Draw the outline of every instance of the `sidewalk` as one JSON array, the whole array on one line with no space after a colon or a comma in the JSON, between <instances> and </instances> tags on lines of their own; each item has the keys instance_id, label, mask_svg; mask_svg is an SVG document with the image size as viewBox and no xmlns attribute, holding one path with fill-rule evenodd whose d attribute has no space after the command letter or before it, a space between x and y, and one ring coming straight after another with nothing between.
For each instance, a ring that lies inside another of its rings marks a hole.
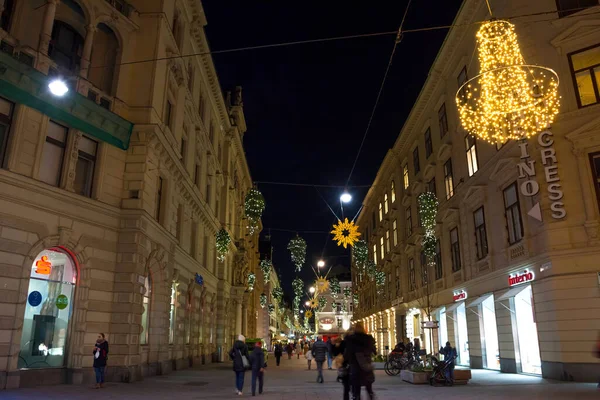
<instances>
[{"instance_id":1,"label":"sidewalk","mask_svg":"<svg viewBox=\"0 0 600 400\"><path fill-rule=\"evenodd\" d=\"M5 391L0 391L0 400L18 400L81 399L90 400L105 399L150 400L169 399L236 399L241 397L234 394L234 375L227 363L193 369L177 371L169 375L150 377L142 381L129 384L117 383L108 383L104 389L95 390L85 386L63 385ZM374 387L378 400L399 399L426 399L441 397L445 400L450 399L471 400L494 399L600 399L600 390L596 389L596 384L569 383L544 380L536 377L475 370L473 374L473 379L467 386L447 387L431 387L427 385L414 386L400 381L399 377L389 377L382 371L376 371L376 380ZM342 398L342 386L335 381L337 374L335 370L324 370L325 384L316 384L317 371L313 360L313 370L308 371L305 358L287 360L287 355L282 356L281 367L276 367L274 357L270 354L268 367L265 374L265 393L258 397L265 400L279 399L284 400L338 400ZM250 396L250 373L246 373L243 398Z\"/></svg>"}]
</instances>

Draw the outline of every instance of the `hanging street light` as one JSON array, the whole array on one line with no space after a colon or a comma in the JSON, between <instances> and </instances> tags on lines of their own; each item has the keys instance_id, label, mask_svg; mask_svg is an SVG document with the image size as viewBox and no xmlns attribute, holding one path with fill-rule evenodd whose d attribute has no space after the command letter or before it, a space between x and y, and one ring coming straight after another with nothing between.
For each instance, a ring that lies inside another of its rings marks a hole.
<instances>
[{"instance_id":1,"label":"hanging street light","mask_svg":"<svg viewBox=\"0 0 600 400\"><path fill-rule=\"evenodd\" d=\"M305 306L310 306L310 301L306 301L305 304Z\"/></svg>"},{"instance_id":2,"label":"hanging street light","mask_svg":"<svg viewBox=\"0 0 600 400\"><path fill-rule=\"evenodd\" d=\"M315 291L315 287L310 286L312 287L309 288L309 291L312 295Z\"/></svg>"},{"instance_id":3,"label":"hanging street light","mask_svg":"<svg viewBox=\"0 0 600 400\"><path fill-rule=\"evenodd\" d=\"M317 264L318 267L320 268L325 266L325 262L323 260L319 260Z\"/></svg>"},{"instance_id":4,"label":"hanging street light","mask_svg":"<svg viewBox=\"0 0 600 400\"><path fill-rule=\"evenodd\" d=\"M59 79L53 79L48 85L48 87L51 93L57 97L61 97L65 95L69 90L68 86L66 84L63 80Z\"/></svg>"},{"instance_id":5,"label":"hanging street light","mask_svg":"<svg viewBox=\"0 0 600 400\"><path fill-rule=\"evenodd\" d=\"M352 199L352 197L348 192L344 192L340 197L340 201L343 203L349 203Z\"/></svg>"}]
</instances>

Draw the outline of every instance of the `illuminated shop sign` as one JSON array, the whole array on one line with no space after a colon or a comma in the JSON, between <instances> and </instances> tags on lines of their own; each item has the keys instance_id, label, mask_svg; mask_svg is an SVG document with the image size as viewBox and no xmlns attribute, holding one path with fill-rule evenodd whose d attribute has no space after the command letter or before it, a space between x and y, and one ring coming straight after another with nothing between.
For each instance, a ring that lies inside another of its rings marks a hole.
<instances>
[{"instance_id":1,"label":"illuminated shop sign","mask_svg":"<svg viewBox=\"0 0 600 400\"><path fill-rule=\"evenodd\" d=\"M460 291L455 291L453 294L453 298L454 302L465 300L467 297L467 292L463 290L458 290Z\"/></svg>"},{"instance_id":2,"label":"illuminated shop sign","mask_svg":"<svg viewBox=\"0 0 600 400\"><path fill-rule=\"evenodd\" d=\"M44 255L45 256L42 256L40 260L36 261L35 265L36 269L35 273L42 275L50 275L51 271L51 263L52 262L48 261L48 257Z\"/></svg>"},{"instance_id":3,"label":"illuminated shop sign","mask_svg":"<svg viewBox=\"0 0 600 400\"><path fill-rule=\"evenodd\" d=\"M551 217L555 219L563 219L566 215L566 211L562 199L564 195L558 171L556 152L553 146L554 141L552 132L546 130L540 133L537 139L540 146L540 157L543 168L545 181L547 185L548 198L550 202ZM522 195L529 197L534 196L539 193L540 188L539 183L535 180L536 172L535 164L536 160L531 160L528 151L528 143L524 141L519 144L521 152L520 160L522 161L518 164L519 178L526 180L521 183L520 188ZM528 211L528 215L542 222L542 216L539 201Z\"/></svg>"},{"instance_id":4,"label":"illuminated shop sign","mask_svg":"<svg viewBox=\"0 0 600 400\"><path fill-rule=\"evenodd\" d=\"M534 276L533 272L526 270L525 271L514 274L509 275L508 282L509 282L509 286L513 286L524 283L530 282L534 280Z\"/></svg>"}]
</instances>

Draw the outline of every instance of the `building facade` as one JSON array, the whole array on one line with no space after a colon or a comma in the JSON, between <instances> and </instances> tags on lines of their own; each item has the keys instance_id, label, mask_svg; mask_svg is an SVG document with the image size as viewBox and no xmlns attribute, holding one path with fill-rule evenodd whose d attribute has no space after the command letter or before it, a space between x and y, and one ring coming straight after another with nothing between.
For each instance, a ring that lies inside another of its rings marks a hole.
<instances>
[{"instance_id":1,"label":"building facade","mask_svg":"<svg viewBox=\"0 0 600 400\"><path fill-rule=\"evenodd\" d=\"M105 333L110 344L109 380L131 381L200 363L223 361L237 334L257 335L257 295L247 291L247 275L256 271L258 262L258 234L247 236L243 212L244 196L253 185L242 145L245 125L241 88L223 96L204 32L206 20L200 0L159 1L155 0L52 0L26 1L2 0L0 63L0 371L0 389L42 384L87 381L92 377L92 350L98 333ZM218 261L214 235L223 227L232 238L224 262ZM61 97L47 88L55 78L65 82L69 91Z\"/></svg>"},{"instance_id":2,"label":"building facade","mask_svg":"<svg viewBox=\"0 0 600 400\"><path fill-rule=\"evenodd\" d=\"M460 365L501 370L505 372L539 374L548 378L582 381L598 379L600 365L592 352L600 327L600 285L597 259L600 254L599 228L600 224L600 82L597 77L600 64L600 7L597 2L578 2L578 9L567 8L564 2L549 0L492 2L495 18L512 18L526 63L552 68L560 77L561 110L553 125L530 139L496 146L475 139L462 130L454 97L462 84L479 73L475 37L480 22L490 18L484 0L465 0L442 46L416 102L395 143L385 157L358 220L373 259L386 273L385 295L378 296L373 280L354 271L354 284L360 288L360 305L354 319L364 321L372 332L393 332L397 341L419 339L429 353L448 340L458 349ZM435 193L439 201L436 234L439 240L434 266L428 267L421 245L423 230L420 226L417 196L426 190Z\"/></svg>"},{"instance_id":3,"label":"building facade","mask_svg":"<svg viewBox=\"0 0 600 400\"><path fill-rule=\"evenodd\" d=\"M325 342L329 337L334 338L338 336L343 336L350 327L353 317L354 306L352 286L352 281L350 275L346 273L335 276L339 280L340 289L340 293L333 293L330 286L324 293L318 293L318 298L324 297L326 300L325 306L319 311L315 311L315 335L323 335ZM332 277L329 277L330 281Z\"/></svg>"}]
</instances>

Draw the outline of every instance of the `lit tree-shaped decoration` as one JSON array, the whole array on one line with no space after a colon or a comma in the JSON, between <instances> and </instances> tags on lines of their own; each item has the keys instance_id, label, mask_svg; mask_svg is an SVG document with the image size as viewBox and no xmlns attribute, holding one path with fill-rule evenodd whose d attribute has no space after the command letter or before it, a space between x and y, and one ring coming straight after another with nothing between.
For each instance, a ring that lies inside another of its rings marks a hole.
<instances>
[{"instance_id":1,"label":"lit tree-shaped decoration","mask_svg":"<svg viewBox=\"0 0 600 400\"><path fill-rule=\"evenodd\" d=\"M252 292L253 291L256 279L256 276L253 272L249 273L247 278L248 284L248 291Z\"/></svg>"},{"instance_id":2,"label":"lit tree-shaped decoration","mask_svg":"<svg viewBox=\"0 0 600 400\"><path fill-rule=\"evenodd\" d=\"M295 296L299 298L301 297L304 289L304 283L300 278L296 277L292 282L292 284Z\"/></svg>"},{"instance_id":3,"label":"lit tree-shaped decoration","mask_svg":"<svg viewBox=\"0 0 600 400\"><path fill-rule=\"evenodd\" d=\"M438 201L435 195L430 192L425 192L418 195L419 211L419 215L424 231L424 235L422 241L422 247L429 261L434 260L436 253L436 244L437 240L435 234L435 230L438 205Z\"/></svg>"},{"instance_id":4,"label":"lit tree-shaped decoration","mask_svg":"<svg viewBox=\"0 0 600 400\"><path fill-rule=\"evenodd\" d=\"M370 260L367 260L365 264L366 275L373 279L375 276L377 270L375 262L373 260L369 259Z\"/></svg>"},{"instance_id":5,"label":"lit tree-shaped decoration","mask_svg":"<svg viewBox=\"0 0 600 400\"><path fill-rule=\"evenodd\" d=\"M333 240L337 241L337 245L345 247L346 249L348 245L353 246L358 239L360 235L358 231L358 226L354 224L354 221L349 221L345 217L344 221L338 220L337 224L332 227L334 228L331 232L334 236Z\"/></svg>"},{"instance_id":6,"label":"lit tree-shaped decoration","mask_svg":"<svg viewBox=\"0 0 600 400\"><path fill-rule=\"evenodd\" d=\"M327 304L327 299L324 297L322 296L318 298L318 311L320 312L324 310Z\"/></svg>"},{"instance_id":7,"label":"lit tree-shaped decoration","mask_svg":"<svg viewBox=\"0 0 600 400\"><path fill-rule=\"evenodd\" d=\"M261 260L259 265L262 271L263 275L264 282L266 283L270 281L270 276L272 269L272 261L268 259L265 259Z\"/></svg>"},{"instance_id":8,"label":"lit tree-shaped decoration","mask_svg":"<svg viewBox=\"0 0 600 400\"><path fill-rule=\"evenodd\" d=\"M332 303L332 310L335 314L337 312L338 304L339 303L334 303L336 302Z\"/></svg>"},{"instance_id":9,"label":"lit tree-shaped decoration","mask_svg":"<svg viewBox=\"0 0 600 400\"><path fill-rule=\"evenodd\" d=\"M279 305L281 305L283 298L284 292L282 288L278 286L276 287L274 287L271 292L274 299L275 298L276 299Z\"/></svg>"},{"instance_id":10,"label":"lit tree-shaped decoration","mask_svg":"<svg viewBox=\"0 0 600 400\"><path fill-rule=\"evenodd\" d=\"M353 296L353 300L355 308L356 307L358 307L359 303L359 297L358 293L354 293Z\"/></svg>"},{"instance_id":11,"label":"lit tree-shaped decoration","mask_svg":"<svg viewBox=\"0 0 600 400\"><path fill-rule=\"evenodd\" d=\"M353 253L355 265L357 267L358 273L362 275L364 271L365 267L368 257L368 244L363 240L358 240L353 247Z\"/></svg>"},{"instance_id":12,"label":"lit tree-shaped decoration","mask_svg":"<svg viewBox=\"0 0 600 400\"><path fill-rule=\"evenodd\" d=\"M351 294L351 288L349 287L344 287L343 292L344 295L347 299Z\"/></svg>"},{"instance_id":13,"label":"lit tree-shaped decoration","mask_svg":"<svg viewBox=\"0 0 600 400\"><path fill-rule=\"evenodd\" d=\"M259 299L261 308L265 308L265 307L267 304L267 295L265 293L261 293Z\"/></svg>"},{"instance_id":14,"label":"lit tree-shaped decoration","mask_svg":"<svg viewBox=\"0 0 600 400\"><path fill-rule=\"evenodd\" d=\"M273 315L275 311L275 306L271 303L269 304L268 305L268 310L269 314Z\"/></svg>"},{"instance_id":15,"label":"lit tree-shaped decoration","mask_svg":"<svg viewBox=\"0 0 600 400\"><path fill-rule=\"evenodd\" d=\"M377 271L375 277L377 293L379 294L383 294L385 287L386 276L384 271Z\"/></svg>"},{"instance_id":16,"label":"lit tree-shaped decoration","mask_svg":"<svg viewBox=\"0 0 600 400\"><path fill-rule=\"evenodd\" d=\"M559 110L558 86L559 82L558 74L549 68L532 65L526 65L520 50L514 26L506 20L491 20L482 24L476 36L477 40L480 73L459 88L456 98L462 125L472 135L493 143L503 143L510 139L528 138L547 128L553 121Z\"/></svg>"},{"instance_id":17,"label":"lit tree-shaped decoration","mask_svg":"<svg viewBox=\"0 0 600 400\"><path fill-rule=\"evenodd\" d=\"M300 271L305 262L306 256L307 245L305 240L297 235L297 236L290 241L287 247L291 254L292 261L296 267L296 271Z\"/></svg>"},{"instance_id":18,"label":"lit tree-shaped decoration","mask_svg":"<svg viewBox=\"0 0 600 400\"><path fill-rule=\"evenodd\" d=\"M338 279L334 277L335 278L330 279L330 291L332 295L333 298L337 298L338 296L341 292L341 287Z\"/></svg>"},{"instance_id":19,"label":"lit tree-shaped decoration","mask_svg":"<svg viewBox=\"0 0 600 400\"><path fill-rule=\"evenodd\" d=\"M228 251L229 246L231 242L231 238L226 230L222 227L217 233L215 237L216 243L217 257L219 261L223 262Z\"/></svg>"},{"instance_id":20,"label":"lit tree-shaped decoration","mask_svg":"<svg viewBox=\"0 0 600 400\"><path fill-rule=\"evenodd\" d=\"M248 223L247 227L249 235L253 235L258 227L259 223L265 208L265 201L263 196L261 192L255 188L252 188L247 194L245 198L245 213Z\"/></svg>"}]
</instances>

